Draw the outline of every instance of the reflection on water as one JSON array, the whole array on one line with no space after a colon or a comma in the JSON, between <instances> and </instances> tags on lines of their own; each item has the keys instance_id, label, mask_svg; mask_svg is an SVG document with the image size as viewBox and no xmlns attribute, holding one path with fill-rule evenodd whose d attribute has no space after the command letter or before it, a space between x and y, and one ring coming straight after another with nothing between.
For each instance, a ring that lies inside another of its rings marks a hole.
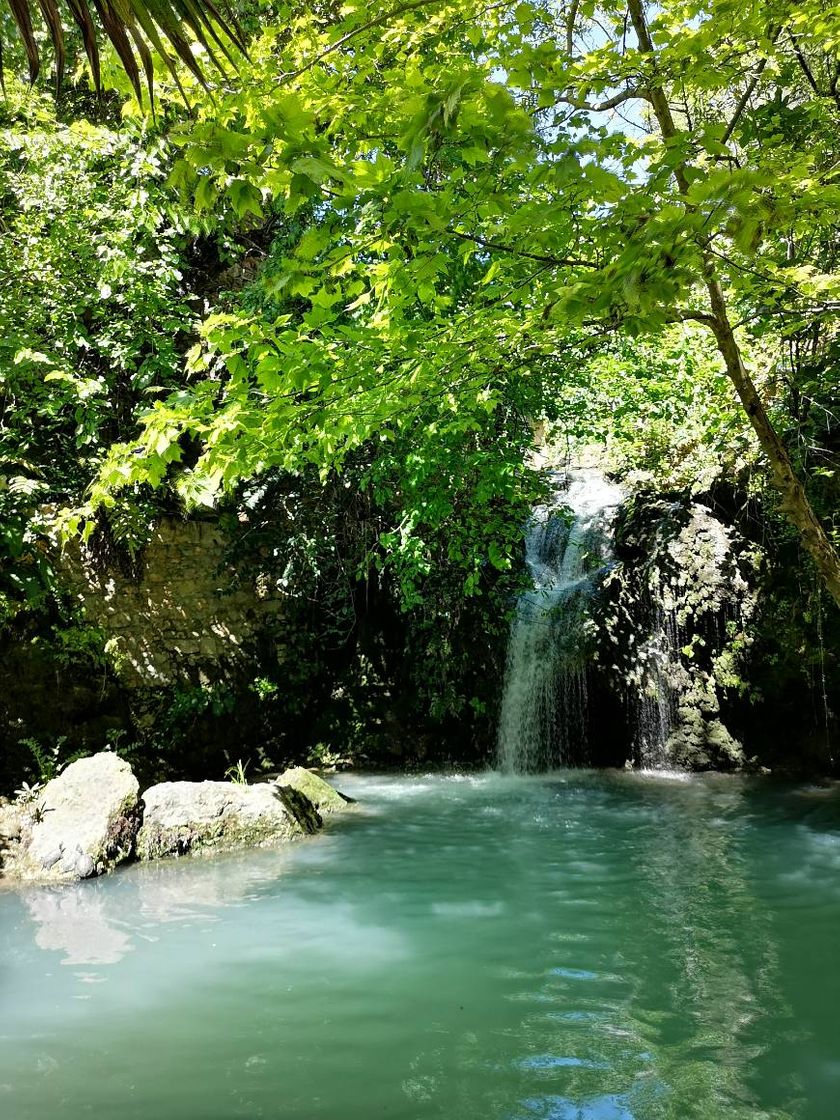
<instances>
[{"instance_id":1,"label":"reflection on water","mask_svg":"<svg viewBox=\"0 0 840 1120\"><path fill-rule=\"evenodd\" d=\"M0 1115L18 1120L77 1119L230 1120L234 1117L438 1120L829 1120L840 1094L840 978L835 939L840 910L840 799L834 789L785 789L741 779L699 778L676 782L657 775L576 773L517 779L492 775L412 778L349 778L342 783L361 805L319 838L283 849L125 870L107 880L0 895Z\"/></svg>"},{"instance_id":2,"label":"reflection on water","mask_svg":"<svg viewBox=\"0 0 840 1120\"><path fill-rule=\"evenodd\" d=\"M63 891L57 887L30 891L25 897L27 909L36 926L35 942L43 950L61 952L61 964L69 965L90 964L112 964L118 962L132 948L131 937L113 919L110 923L106 916L104 900L101 892L77 890Z\"/></svg>"},{"instance_id":3,"label":"reflection on water","mask_svg":"<svg viewBox=\"0 0 840 1120\"><path fill-rule=\"evenodd\" d=\"M540 1120L634 1120L634 1114L631 1109L628 1095L608 1094L578 1102L556 1096L529 1099L523 1102L525 1110L524 1115Z\"/></svg>"}]
</instances>

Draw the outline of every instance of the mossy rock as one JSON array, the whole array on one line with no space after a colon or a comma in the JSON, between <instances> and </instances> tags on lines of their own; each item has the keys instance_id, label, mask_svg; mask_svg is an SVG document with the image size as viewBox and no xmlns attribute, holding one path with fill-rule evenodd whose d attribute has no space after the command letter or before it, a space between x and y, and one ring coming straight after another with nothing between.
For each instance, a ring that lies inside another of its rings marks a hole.
<instances>
[{"instance_id":1,"label":"mossy rock","mask_svg":"<svg viewBox=\"0 0 840 1120\"><path fill-rule=\"evenodd\" d=\"M227 849L287 841L308 833L320 826L320 817L311 810L302 822L297 806L291 805L289 799L267 784L251 785L207 781L161 783L144 792L144 821L137 840L138 857L147 860L170 856L184 855L206 849Z\"/></svg>"},{"instance_id":2,"label":"mossy rock","mask_svg":"<svg viewBox=\"0 0 840 1120\"><path fill-rule=\"evenodd\" d=\"M281 788L292 788L305 796L315 807L319 814L331 813L345 809L352 799L342 794L327 782L312 771L302 767L292 767L283 772L274 784Z\"/></svg>"}]
</instances>

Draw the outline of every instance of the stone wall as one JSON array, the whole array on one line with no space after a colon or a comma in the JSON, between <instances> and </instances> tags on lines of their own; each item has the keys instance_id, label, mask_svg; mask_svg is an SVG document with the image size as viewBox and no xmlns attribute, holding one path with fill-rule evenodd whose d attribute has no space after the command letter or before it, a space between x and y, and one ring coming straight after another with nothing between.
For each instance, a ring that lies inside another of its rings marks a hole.
<instances>
[{"instance_id":1,"label":"stone wall","mask_svg":"<svg viewBox=\"0 0 840 1120\"><path fill-rule=\"evenodd\" d=\"M158 688L189 677L205 684L218 675L217 667L244 665L250 643L274 620L281 609L280 598L265 576L241 576L226 559L227 541L217 522L164 519L157 527L143 553L136 578L111 565L103 569L84 549L72 545L63 553L60 565L62 581L81 607L87 621L105 632L108 653L122 684L129 688Z\"/></svg>"}]
</instances>

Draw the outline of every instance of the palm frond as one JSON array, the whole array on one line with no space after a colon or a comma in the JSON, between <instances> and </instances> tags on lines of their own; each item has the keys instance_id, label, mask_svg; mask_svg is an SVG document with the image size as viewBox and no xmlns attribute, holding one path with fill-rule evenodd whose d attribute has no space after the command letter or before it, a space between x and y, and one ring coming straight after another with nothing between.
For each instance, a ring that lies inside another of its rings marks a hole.
<instances>
[{"instance_id":1,"label":"palm frond","mask_svg":"<svg viewBox=\"0 0 840 1120\"><path fill-rule=\"evenodd\" d=\"M224 75L223 58L234 68L237 54L245 54L244 39L235 16L223 15L213 0L92 0L93 14L87 0L66 0L67 8L80 33L95 87L101 89L100 40L103 33L113 46L138 100L142 100L143 78L152 97L153 90L153 53L161 56L180 89L177 71L178 59L206 89L205 71L192 48L194 42L200 44L212 65ZM30 81L34 83L40 74L41 62L36 24L43 23L53 48L56 84L61 86L66 64L66 50L62 15L57 0L6 0L26 55ZM3 52L0 44L0 84L3 80Z\"/></svg>"}]
</instances>

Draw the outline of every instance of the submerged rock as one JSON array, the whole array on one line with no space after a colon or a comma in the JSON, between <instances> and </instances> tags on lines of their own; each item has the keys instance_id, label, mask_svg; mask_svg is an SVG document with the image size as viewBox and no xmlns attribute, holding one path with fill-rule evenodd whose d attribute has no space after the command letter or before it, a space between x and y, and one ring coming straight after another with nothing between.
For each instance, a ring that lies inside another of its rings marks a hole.
<instances>
[{"instance_id":1,"label":"submerged rock","mask_svg":"<svg viewBox=\"0 0 840 1120\"><path fill-rule=\"evenodd\" d=\"M290 768L283 772L275 783L278 788L285 789L291 788L303 794L320 814L330 813L344 809L353 800L336 790L328 783L312 771L300 766Z\"/></svg>"},{"instance_id":2,"label":"submerged rock","mask_svg":"<svg viewBox=\"0 0 840 1120\"><path fill-rule=\"evenodd\" d=\"M104 752L72 763L27 803L4 807L0 828L4 875L32 881L54 882L79 880L106 872L132 856L140 820L139 785L128 763L111 752Z\"/></svg>"},{"instance_id":3,"label":"submerged rock","mask_svg":"<svg viewBox=\"0 0 840 1120\"><path fill-rule=\"evenodd\" d=\"M292 839L320 827L320 817L308 801L303 807L296 798L285 796L270 784L244 785L220 781L188 782L163 782L152 787L143 794L144 817L137 843L138 857L145 860L174 855L182 855L202 849L255 845Z\"/></svg>"}]
</instances>

